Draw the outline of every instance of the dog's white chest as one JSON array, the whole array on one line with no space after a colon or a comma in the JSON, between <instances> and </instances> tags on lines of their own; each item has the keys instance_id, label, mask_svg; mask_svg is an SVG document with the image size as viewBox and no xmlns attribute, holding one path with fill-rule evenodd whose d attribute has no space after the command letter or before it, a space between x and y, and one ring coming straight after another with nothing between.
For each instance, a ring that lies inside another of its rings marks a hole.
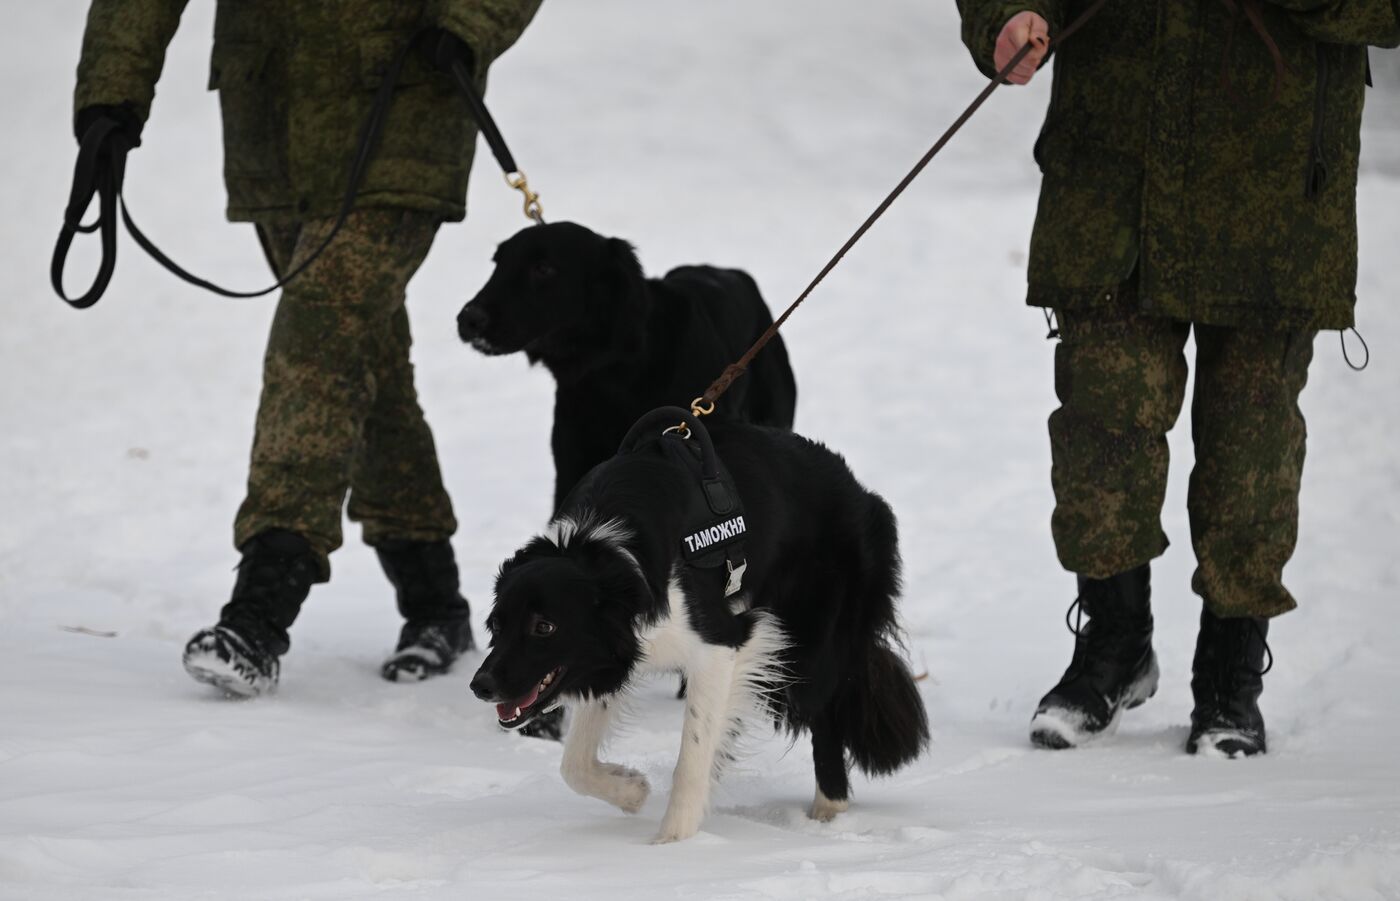
<instances>
[{"instance_id":1,"label":"dog's white chest","mask_svg":"<svg viewBox=\"0 0 1400 901\"><path fill-rule=\"evenodd\" d=\"M684 612L686 605L686 597L677 580L672 580L668 593L668 611L662 620L644 630L640 636L642 651L641 667L647 671L684 670L701 654L710 648L689 625Z\"/></svg>"}]
</instances>

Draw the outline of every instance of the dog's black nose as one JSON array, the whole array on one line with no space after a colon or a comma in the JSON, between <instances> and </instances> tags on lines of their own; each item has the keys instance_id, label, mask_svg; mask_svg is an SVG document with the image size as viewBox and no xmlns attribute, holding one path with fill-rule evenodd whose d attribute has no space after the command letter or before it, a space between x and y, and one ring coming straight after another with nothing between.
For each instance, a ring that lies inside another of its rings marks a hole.
<instances>
[{"instance_id":1,"label":"dog's black nose","mask_svg":"<svg viewBox=\"0 0 1400 901\"><path fill-rule=\"evenodd\" d=\"M459 336L465 341L470 341L482 335L489 321L489 317L485 310L474 304L467 304L458 315L458 326Z\"/></svg>"},{"instance_id":2,"label":"dog's black nose","mask_svg":"<svg viewBox=\"0 0 1400 901\"><path fill-rule=\"evenodd\" d=\"M470 689L480 700L491 701L497 697L497 684L494 675L484 669L477 672L470 683Z\"/></svg>"}]
</instances>

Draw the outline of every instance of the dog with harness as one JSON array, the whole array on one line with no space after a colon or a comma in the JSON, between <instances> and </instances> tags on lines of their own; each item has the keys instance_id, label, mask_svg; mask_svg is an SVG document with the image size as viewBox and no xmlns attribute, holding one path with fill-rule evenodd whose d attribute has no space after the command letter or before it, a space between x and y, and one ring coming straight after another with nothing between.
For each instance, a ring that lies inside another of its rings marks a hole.
<instances>
[{"instance_id":1,"label":"dog with harness","mask_svg":"<svg viewBox=\"0 0 1400 901\"><path fill-rule=\"evenodd\" d=\"M661 408L638 420L615 457L596 467L569 493L549 527L502 565L488 622L492 649L470 684L478 697L496 704L500 725L515 730L565 703L573 715L563 754L562 775L571 788L632 813L640 810L650 791L642 773L598 758L614 708L646 672L682 672L690 684L672 790L656 841L686 840L699 830L709 802L711 782L747 719L763 717L794 734L811 732L817 786L810 816L828 821L849 806L849 763L874 776L889 774L915 759L929 741L926 714L914 678L896 651L899 637L895 606L901 584L896 521L886 502L859 484L843 459L823 446L787 431L722 420L707 427L680 408Z\"/></svg>"}]
</instances>

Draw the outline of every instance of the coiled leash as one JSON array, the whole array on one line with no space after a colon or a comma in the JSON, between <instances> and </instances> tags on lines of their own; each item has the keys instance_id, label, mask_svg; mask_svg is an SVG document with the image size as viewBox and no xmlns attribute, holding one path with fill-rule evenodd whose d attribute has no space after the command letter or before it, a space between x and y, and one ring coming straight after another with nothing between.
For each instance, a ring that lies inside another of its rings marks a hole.
<instances>
[{"instance_id":1,"label":"coiled leash","mask_svg":"<svg viewBox=\"0 0 1400 901\"><path fill-rule=\"evenodd\" d=\"M953 137L1036 46L1034 42L1028 42L1002 68L976 98L924 155L828 262L799 296L765 331L739 360L728 366L703 394L692 401L690 407L693 414L699 418L713 413L719 399L737 379L744 375L752 361L772 339L789 317L805 300ZM1047 51L1072 36L1100 11L1108 0L1096 0L1066 27L1044 44Z\"/></svg>"},{"instance_id":2,"label":"coiled leash","mask_svg":"<svg viewBox=\"0 0 1400 901\"><path fill-rule=\"evenodd\" d=\"M60 298L76 309L86 309L102 299L116 267L118 213L133 241L158 263L185 282L228 298L253 298L265 296L285 286L312 265L334 241L354 209L366 175L381 140L394 95L410 52L422 45L428 32L419 32L393 58L360 131L343 198L332 229L314 251L269 287L255 291L233 291L192 274L163 252L135 225L123 193L126 157L134 145L116 122L105 118L93 124L82 138L69 200L51 263L51 284ZM519 169L472 79L463 59L453 58L448 70L505 176L507 184L525 195L525 215L538 224L544 223L539 196L529 188L525 173ZM67 295L62 283L68 255L76 235L100 232L102 257L95 279L88 291L76 299ZM82 218L95 196L99 202L98 218L91 224L83 224Z\"/></svg>"}]
</instances>

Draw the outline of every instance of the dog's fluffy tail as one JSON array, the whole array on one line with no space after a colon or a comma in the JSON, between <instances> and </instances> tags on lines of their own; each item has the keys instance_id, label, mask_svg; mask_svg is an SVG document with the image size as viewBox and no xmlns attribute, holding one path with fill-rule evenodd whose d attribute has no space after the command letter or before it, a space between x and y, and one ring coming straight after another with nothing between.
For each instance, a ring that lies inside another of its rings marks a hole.
<instances>
[{"instance_id":1,"label":"dog's fluffy tail","mask_svg":"<svg viewBox=\"0 0 1400 901\"><path fill-rule=\"evenodd\" d=\"M869 637L857 653L857 659L863 658L863 678L850 679L840 688L832 712L851 761L869 776L888 775L916 758L929 743L929 729L924 705L911 671L894 649L899 639L894 603L900 592L897 524L892 511L880 497L871 495L862 527L863 555L866 561L863 583L865 625L856 633Z\"/></svg>"},{"instance_id":2,"label":"dog's fluffy tail","mask_svg":"<svg viewBox=\"0 0 1400 901\"><path fill-rule=\"evenodd\" d=\"M864 680L850 680L835 705L835 718L852 762L869 776L888 775L917 758L929 742L929 730L925 708L914 679L907 666L891 648L881 643L872 647L866 661L866 671Z\"/></svg>"}]
</instances>

